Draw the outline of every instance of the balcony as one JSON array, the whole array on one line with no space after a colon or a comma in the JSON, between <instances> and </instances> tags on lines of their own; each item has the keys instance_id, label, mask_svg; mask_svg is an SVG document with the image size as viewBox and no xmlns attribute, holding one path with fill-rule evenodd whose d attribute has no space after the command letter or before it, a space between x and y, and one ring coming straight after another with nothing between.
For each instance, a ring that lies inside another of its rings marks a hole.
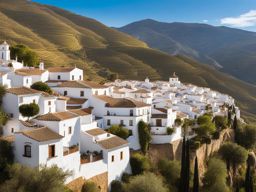
<instances>
[{"instance_id":1,"label":"balcony","mask_svg":"<svg viewBox=\"0 0 256 192\"><path fill-rule=\"evenodd\" d=\"M63 150L63 156L65 156L76 152L79 151L79 145L74 145L70 147L64 147Z\"/></svg>"},{"instance_id":2,"label":"balcony","mask_svg":"<svg viewBox=\"0 0 256 192\"><path fill-rule=\"evenodd\" d=\"M103 159L103 155L102 152L96 152L98 151L92 152L87 151L89 152L81 154L80 163L83 164L94 162L98 161Z\"/></svg>"}]
</instances>

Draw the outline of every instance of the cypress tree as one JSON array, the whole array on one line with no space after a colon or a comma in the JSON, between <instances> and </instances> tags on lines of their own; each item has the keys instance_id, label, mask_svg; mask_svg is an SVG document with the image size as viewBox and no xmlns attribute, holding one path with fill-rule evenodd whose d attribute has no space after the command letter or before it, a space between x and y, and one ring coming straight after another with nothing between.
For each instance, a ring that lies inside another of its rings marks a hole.
<instances>
[{"instance_id":1,"label":"cypress tree","mask_svg":"<svg viewBox=\"0 0 256 192\"><path fill-rule=\"evenodd\" d=\"M235 115L233 123L233 129L236 130L237 130L238 126L237 117Z\"/></svg>"},{"instance_id":2,"label":"cypress tree","mask_svg":"<svg viewBox=\"0 0 256 192\"><path fill-rule=\"evenodd\" d=\"M245 178L245 192L253 192L253 182L251 172L250 164L248 163L248 159L247 161L247 168Z\"/></svg>"},{"instance_id":3,"label":"cypress tree","mask_svg":"<svg viewBox=\"0 0 256 192\"><path fill-rule=\"evenodd\" d=\"M196 155L194 166L194 171L193 186L193 192L199 192L199 175L198 164L198 160Z\"/></svg>"},{"instance_id":4,"label":"cypress tree","mask_svg":"<svg viewBox=\"0 0 256 192\"><path fill-rule=\"evenodd\" d=\"M185 177L186 175L185 180L185 192L189 192L189 188L190 176L190 151L189 147L190 149L190 143L188 139L186 142L186 172Z\"/></svg>"},{"instance_id":5,"label":"cypress tree","mask_svg":"<svg viewBox=\"0 0 256 192\"><path fill-rule=\"evenodd\" d=\"M182 149L181 165L180 180L179 192L186 192L185 189L186 168L186 140L185 136L183 136Z\"/></svg>"}]
</instances>

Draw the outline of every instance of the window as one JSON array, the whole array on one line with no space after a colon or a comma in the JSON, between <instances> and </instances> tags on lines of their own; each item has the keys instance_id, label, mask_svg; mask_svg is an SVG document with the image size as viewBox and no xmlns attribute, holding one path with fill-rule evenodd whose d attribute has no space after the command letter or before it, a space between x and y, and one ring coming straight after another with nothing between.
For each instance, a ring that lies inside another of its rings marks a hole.
<instances>
[{"instance_id":1,"label":"window","mask_svg":"<svg viewBox=\"0 0 256 192\"><path fill-rule=\"evenodd\" d=\"M80 91L80 96L83 97L84 95L84 91Z\"/></svg>"},{"instance_id":2,"label":"window","mask_svg":"<svg viewBox=\"0 0 256 192\"><path fill-rule=\"evenodd\" d=\"M120 160L123 160L123 152L120 152Z\"/></svg>"},{"instance_id":3,"label":"window","mask_svg":"<svg viewBox=\"0 0 256 192\"><path fill-rule=\"evenodd\" d=\"M111 125L111 120L109 119L108 118L107 123L108 126Z\"/></svg>"},{"instance_id":4,"label":"window","mask_svg":"<svg viewBox=\"0 0 256 192\"><path fill-rule=\"evenodd\" d=\"M104 95L107 95L106 89L104 92Z\"/></svg>"},{"instance_id":5,"label":"window","mask_svg":"<svg viewBox=\"0 0 256 192\"><path fill-rule=\"evenodd\" d=\"M130 116L133 116L133 110L130 110Z\"/></svg>"},{"instance_id":6,"label":"window","mask_svg":"<svg viewBox=\"0 0 256 192\"><path fill-rule=\"evenodd\" d=\"M111 162L114 162L114 155L112 155L111 160Z\"/></svg>"},{"instance_id":7,"label":"window","mask_svg":"<svg viewBox=\"0 0 256 192\"><path fill-rule=\"evenodd\" d=\"M24 156L27 157L31 157L31 146L29 145L25 145L24 148Z\"/></svg>"},{"instance_id":8,"label":"window","mask_svg":"<svg viewBox=\"0 0 256 192\"><path fill-rule=\"evenodd\" d=\"M162 119L156 119L156 126L161 127L162 125Z\"/></svg>"},{"instance_id":9,"label":"window","mask_svg":"<svg viewBox=\"0 0 256 192\"><path fill-rule=\"evenodd\" d=\"M49 145L48 148L48 157L50 158L55 157L55 145Z\"/></svg>"},{"instance_id":10,"label":"window","mask_svg":"<svg viewBox=\"0 0 256 192\"><path fill-rule=\"evenodd\" d=\"M74 75L72 75L72 80L74 80Z\"/></svg>"},{"instance_id":11,"label":"window","mask_svg":"<svg viewBox=\"0 0 256 192\"><path fill-rule=\"evenodd\" d=\"M120 120L120 125L124 125L124 121L122 120Z\"/></svg>"},{"instance_id":12,"label":"window","mask_svg":"<svg viewBox=\"0 0 256 192\"><path fill-rule=\"evenodd\" d=\"M36 102L34 98L33 101L34 104Z\"/></svg>"},{"instance_id":13,"label":"window","mask_svg":"<svg viewBox=\"0 0 256 192\"><path fill-rule=\"evenodd\" d=\"M129 126L133 126L133 120L129 120Z\"/></svg>"},{"instance_id":14,"label":"window","mask_svg":"<svg viewBox=\"0 0 256 192\"><path fill-rule=\"evenodd\" d=\"M11 128L11 133L14 133L14 128Z\"/></svg>"},{"instance_id":15,"label":"window","mask_svg":"<svg viewBox=\"0 0 256 192\"><path fill-rule=\"evenodd\" d=\"M68 95L67 94L67 91L64 91L64 96Z\"/></svg>"},{"instance_id":16,"label":"window","mask_svg":"<svg viewBox=\"0 0 256 192\"><path fill-rule=\"evenodd\" d=\"M110 112L108 110L107 113L108 117L110 114Z\"/></svg>"},{"instance_id":17,"label":"window","mask_svg":"<svg viewBox=\"0 0 256 192\"><path fill-rule=\"evenodd\" d=\"M48 105L51 105L51 101L48 101Z\"/></svg>"},{"instance_id":18,"label":"window","mask_svg":"<svg viewBox=\"0 0 256 192\"><path fill-rule=\"evenodd\" d=\"M80 80L82 80L82 76L80 74L79 79Z\"/></svg>"},{"instance_id":19,"label":"window","mask_svg":"<svg viewBox=\"0 0 256 192\"><path fill-rule=\"evenodd\" d=\"M71 134L72 132L72 127L69 127L68 129L68 133Z\"/></svg>"},{"instance_id":20,"label":"window","mask_svg":"<svg viewBox=\"0 0 256 192\"><path fill-rule=\"evenodd\" d=\"M29 79L26 79L26 84L30 83L29 82Z\"/></svg>"},{"instance_id":21,"label":"window","mask_svg":"<svg viewBox=\"0 0 256 192\"><path fill-rule=\"evenodd\" d=\"M10 113L10 118L13 118L13 113Z\"/></svg>"},{"instance_id":22,"label":"window","mask_svg":"<svg viewBox=\"0 0 256 192\"><path fill-rule=\"evenodd\" d=\"M60 80L61 78L60 74L59 76L58 74L57 79Z\"/></svg>"}]
</instances>

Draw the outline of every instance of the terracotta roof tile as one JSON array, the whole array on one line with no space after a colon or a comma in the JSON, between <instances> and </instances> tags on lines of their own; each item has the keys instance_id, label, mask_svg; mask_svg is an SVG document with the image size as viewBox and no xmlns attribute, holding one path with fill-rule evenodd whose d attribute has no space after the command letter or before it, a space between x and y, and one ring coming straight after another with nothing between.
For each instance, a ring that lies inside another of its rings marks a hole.
<instances>
[{"instance_id":1,"label":"terracotta roof tile","mask_svg":"<svg viewBox=\"0 0 256 192\"><path fill-rule=\"evenodd\" d=\"M102 140L96 142L103 148L106 149L112 149L127 145L128 145L128 142L125 140L119 137L115 136Z\"/></svg>"},{"instance_id":2,"label":"terracotta roof tile","mask_svg":"<svg viewBox=\"0 0 256 192\"><path fill-rule=\"evenodd\" d=\"M130 93L149 93L151 92L144 89L139 89Z\"/></svg>"},{"instance_id":3,"label":"terracotta roof tile","mask_svg":"<svg viewBox=\"0 0 256 192\"><path fill-rule=\"evenodd\" d=\"M30 130L23 131L21 132L17 132L22 134L23 134L23 135L39 142L49 141L52 140L58 140L63 138L64 137L54 132L48 128L44 127L42 128L37 128Z\"/></svg>"},{"instance_id":4,"label":"terracotta roof tile","mask_svg":"<svg viewBox=\"0 0 256 192\"><path fill-rule=\"evenodd\" d=\"M72 109L74 110L69 110L70 112L80 116L90 115L90 113L91 115L90 110L86 109Z\"/></svg>"},{"instance_id":5,"label":"terracotta roof tile","mask_svg":"<svg viewBox=\"0 0 256 192\"><path fill-rule=\"evenodd\" d=\"M57 86L60 87L69 87L73 88L71 87L76 88L93 88L97 89L106 88L108 87L94 82L88 81L68 81L64 82Z\"/></svg>"},{"instance_id":6,"label":"terracotta roof tile","mask_svg":"<svg viewBox=\"0 0 256 192\"><path fill-rule=\"evenodd\" d=\"M159 118L166 119L167 118L167 114L152 114L152 118Z\"/></svg>"},{"instance_id":7,"label":"terracotta roof tile","mask_svg":"<svg viewBox=\"0 0 256 192\"><path fill-rule=\"evenodd\" d=\"M15 88L11 88L7 89L7 93L9 93L17 95L24 95L37 94L41 94L42 92L40 91L25 87L19 87Z\"/></svg>"},{"instance_id":8,"label":"terracotta roof tile","mask_svg":"<svg viewBox=\"0 0 256 192\"><path fill-rule=\"evenodd\" d=\"M70 72L76 68L74 67L51 67L47 69L49 72Z\"/></svg>"},{"instance_id":9,"label":"terracotta roof tile","mask_svg":"<svg viewBox=\"0 0 256 192\"><path fill-rule=\"evenodd\" d=\"M77 115L68 111L63 111L65 112L50 113L46 114L36 117L37 120L46 121L60 121L68 119L73 119L71 118L79 117Z\"/></svg>"},{"instance_id":10,"label":"terracotta roof tile","mask_svg":"<svg viewBox=\"0 0 256 192\"><path fill-rule=\"evenodd\" d=\"M94 96L96 97L105 102L106 102L106 106L108 107L119 108L131 108L142 107L151 106L147 104L142 102L137 101L133 99L121 98L113 98L108 96L102 95L100 96Z\"/></svg>"},{"instance_id":11,"label":"terracotta roof tile","mask_svg":"<svg viewBox=\"0 0 256 192\"><path fill-rule=\"evenodd\" d=\"M47 71L45 70L41 70L37 68L33 69L19 69L15 71L16 74L21 75L27 76L36 75L40 75L44 73L45 72Z\"/></svg>"},{"instance_id":12,"label":"terracotta roof tile","mask_svg":"<svg viewBox=\"0 0 256 192\"><path fill-rule=\"evenodd\" d=\"M90 135L95 136L103 134L106 134L107 132L100 128L94 128L96 129L92 129L85 132L88 133Z\"/></svg>"},{"instance_id":13,"label":"terracotta roof tile","mask_svg":"<svg viewBox=\"0 0 256 192\"><path fill-rule=\"evenodd\" d=\"M84 104L87 100L88 99L76 98L69 98L69 101L68 99L67 104Z\"/></svg>"}]
</instances>

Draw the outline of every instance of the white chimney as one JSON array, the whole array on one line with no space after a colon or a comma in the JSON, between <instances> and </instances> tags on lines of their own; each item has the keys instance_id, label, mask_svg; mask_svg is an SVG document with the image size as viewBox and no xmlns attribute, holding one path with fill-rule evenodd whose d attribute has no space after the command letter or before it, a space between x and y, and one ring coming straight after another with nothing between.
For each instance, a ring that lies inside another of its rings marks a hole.
<instances>
[{"instance_id":1,"label":"white chimney","mask_svg":"<svg viewBox=\"0 0 256 192\"><path fill-rule=\"evenodd\" d=\"M39 68L40 70L44 70L44 62L40 62L39 64Z\"/></svg>"}]
</instances>

